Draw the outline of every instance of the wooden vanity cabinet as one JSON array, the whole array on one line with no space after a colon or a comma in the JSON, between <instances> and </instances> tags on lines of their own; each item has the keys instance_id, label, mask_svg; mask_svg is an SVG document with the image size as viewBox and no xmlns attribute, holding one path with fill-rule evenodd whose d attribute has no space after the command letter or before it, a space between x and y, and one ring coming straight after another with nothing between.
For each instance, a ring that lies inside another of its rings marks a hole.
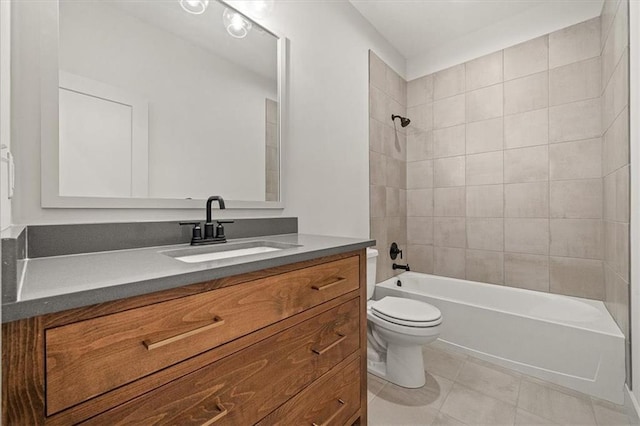
<instances>
[{"instance_id":1,"label":"wooden vanity cabinet","mask_svg":"<svg viewBox=\"0 0 640 426\"><path fill-rule=\"evenodd\" d=\"M316 424L321 425L366 424L366 252L360 250L352 252L225 278L160 292L3 324L2 417L4 425L65 424L166 424L187 425Z\"/></svg>"}]
</instances>

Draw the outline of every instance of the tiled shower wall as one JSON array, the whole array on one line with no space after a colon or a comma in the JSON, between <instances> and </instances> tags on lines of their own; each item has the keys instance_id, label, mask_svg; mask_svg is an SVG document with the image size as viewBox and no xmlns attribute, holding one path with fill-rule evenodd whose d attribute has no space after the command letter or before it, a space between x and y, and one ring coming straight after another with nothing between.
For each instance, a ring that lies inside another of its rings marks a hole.
<instances>
[{"instance_id":1,"label":"tiled shower wall","mask_svg":"<svg viewBox=\"0 0 640 426\"><path fill-rule=\"evenodd\" d=\"M403 271L392 271L392 261L389 256L389 246L394 241L404 249L407 240L406 165L406 129L401 127L399 123L394 124L391 120L391 114L406 116L406 82L371 51L369 60L370 70L370 197L370 221L371 237L377 241L376 247L379 251L377 262L377 283ZM397 258L398 264L403 261Z\"/></svg>"},{"instance_id":2,"label":"tiled shower wall","mask_svg":"<svg viewBox=\"0 0 640 426\"><path fill-rule=\"evenodd\" d=\"M412 269L446 276L602 300L605 296L604 278L602 165L600 19L596 18L415 80L408 83L408 116L417 122L408 135L407 163L408 243Z\"/></svg>"},{"instance_id":3,"label":"tiled shower wall","mask_svg":"<svg viewBox=\"0 0 640 426\"><path fill-rule=\"evenodd\" d=\"M604 192L604 254L605 304L627 338L627 363L630 359L629 324L629 282L630 278L629 253L629 223L630 219L629 188L630 179L629 168L629 59L628 0L607 0L604 5L601 21L602 96L603 162Z\"/></svg>"}]
</instances>

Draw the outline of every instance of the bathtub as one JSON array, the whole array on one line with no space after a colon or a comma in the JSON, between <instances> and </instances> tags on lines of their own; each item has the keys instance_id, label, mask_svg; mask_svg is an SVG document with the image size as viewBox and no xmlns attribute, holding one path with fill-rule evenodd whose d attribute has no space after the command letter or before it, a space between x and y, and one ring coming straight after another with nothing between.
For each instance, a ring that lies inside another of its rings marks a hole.
<instances>
[{"instance_id":1,"label":"bathtub","mask_svg":"<svg viewBox=\"0 0 640 426\"><path fill-rule=\"evenodd\" d=\"M624 337L602 302L591 300L411 272L406 272L376 285L374 299L390 296L406 297L427 302L439 308L443 316L440 339L435 343L550 382L619 404L624 403L625 362Z\"/></svg>"}]
</instances>

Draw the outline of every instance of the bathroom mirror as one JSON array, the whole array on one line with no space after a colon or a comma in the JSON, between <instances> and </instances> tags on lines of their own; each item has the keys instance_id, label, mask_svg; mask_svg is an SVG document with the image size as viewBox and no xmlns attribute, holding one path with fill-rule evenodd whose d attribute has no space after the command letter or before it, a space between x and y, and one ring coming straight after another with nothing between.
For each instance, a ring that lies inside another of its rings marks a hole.
<instances>
[{"instance_id":1,"label":"bathroom mirror","mask_svg":"<svg viewBox=\"0 0 640 426\"><path fill-rule=\"evenodd\" d=\"M112 0L60 0L57 4L57 91L48 95L57 96L58 135L43 136L42 207L115 208L202 208L207 197L214 194L224 196L229 208L281 208L280 186L280 164L285 72L285 41L227 4L214 0L174 0L160 1Z\"/></svg>"}]
</instances>

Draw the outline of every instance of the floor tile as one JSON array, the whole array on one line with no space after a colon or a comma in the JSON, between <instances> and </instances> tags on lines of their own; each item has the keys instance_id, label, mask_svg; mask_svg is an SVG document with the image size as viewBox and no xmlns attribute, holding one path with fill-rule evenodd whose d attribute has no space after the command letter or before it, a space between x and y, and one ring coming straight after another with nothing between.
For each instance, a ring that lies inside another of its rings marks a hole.
<instances>
[{"instance_id":1,"label":"floor tile","mask_svg":"<svg viewBox=\"0 0 640 426\"><path fill-rule=\"evenodd\" d=\"M467 357L466 355L445 351L428 345L423 348L423 352L425 369L429 372L446 378L454 381L456 377Z\"/></svg>"},{"instance_id":2,"label":"floor tile","mask_svg":"<svg viewBox=\"0 0 640 426\"><path fill-rule=\"evenodd\" d=\"M368 424L372 426L380 425L391 426L400 425L404 426L413 425L430 425L435 420L438 413L437 410L425 406L415 405L417 406L406 405L396 402L386 400L382 398L376 397L373 401L368 410Z\"/></svg>"},{"instance_id":3,"label":"floor tile","mask_svg":"<svg viewBox=\"0 0 640 426\"><path fill-rule=\"evenodd\" d=\"M465 423L477 425L479 424L488 425L513 425L515 418L515 406L511 405L499 400L483 394L456 383L447 397L441 409L441 412Z\"/></svg>"},{"instance_id":4,"label":"floor tile","mask_svg":"<svg viewBox=\"0 0 640 426\"><path fill-rule=\"evenodd\" d=\"M433 422L431 426L463 426L466 424L462 422L444 414L441 412L439 412L436 418Z\"/></svg>"},{"instance_id":5,"label":"floor tile","mask_svg":"<svg viewBox=\"0 0 640 426\"><path fill-rule=\"evenodd\" d=\"M596 424L594 415L590 400L586 398L581 398L561 392L548 386L532 381L527 378L523 378L521 382L519 397L518 402L518 407L538 416L546 418L558 423L566 425L579 425L583 426Z\"/></svg>"},{"instance_id":6,"label":"floor tile","mask_svg":"<svg viewBox=\"0 0 640 426\"><path fill-rule=\"evenodd\" d=\"M367 374L368 401L370 402L380 391L384 387L387 382L384 380L372 374Z\"/></svg>"},{"instance_id":7,"label":"floor tile","mask_svg":"<svg viewBox=\"0 0 640 426\"><path fill-rule=\"evenodd\" d=\"M596 400L592 400L596 421L599 426L627 426L631 425L631 421L627 414L624 406L617 405L604 401Z\"/></svg>"},{"instance_id":8,"label":"floor tile","mask_svg":"<svg viewBox=\"0 0 640 426\"><path fill-rule=\"evenodd\" d=\"M519 408L517 408L516 415L515 426L531 426L554 425L558 424L553 422L552 421L535 415Z\"/></svg>"},{"instance_id":9,"label":"floor tile","mask_svg":"<svg viewBox=\"0 0 640 426\"><path fill-rule=\"evenodd\" d=\"M500 371L485 364L478 364L475 360L470 358L465 363L458 374L456 381L472 389L508 403L512 405L516 405L520 383L520 378L508 373L504 371Z\"/></svg>"},{"instance_id":10,"label":"floor tile","mask_svg":"<svg viewBox=\"0 0 640 426\"><path fill-rule=\"evenodd\" d=\"M391 383L387 383L377 395L373 402L376 403L381 399L401 405L408 406L419 407L417 406L428 407L437 411L441 406L453 385L453 382L445 378L434 375L429 373L425 373L426 383L424 387L417 389L409 389L401 387Z\"/></svg>"}]
</instances>

